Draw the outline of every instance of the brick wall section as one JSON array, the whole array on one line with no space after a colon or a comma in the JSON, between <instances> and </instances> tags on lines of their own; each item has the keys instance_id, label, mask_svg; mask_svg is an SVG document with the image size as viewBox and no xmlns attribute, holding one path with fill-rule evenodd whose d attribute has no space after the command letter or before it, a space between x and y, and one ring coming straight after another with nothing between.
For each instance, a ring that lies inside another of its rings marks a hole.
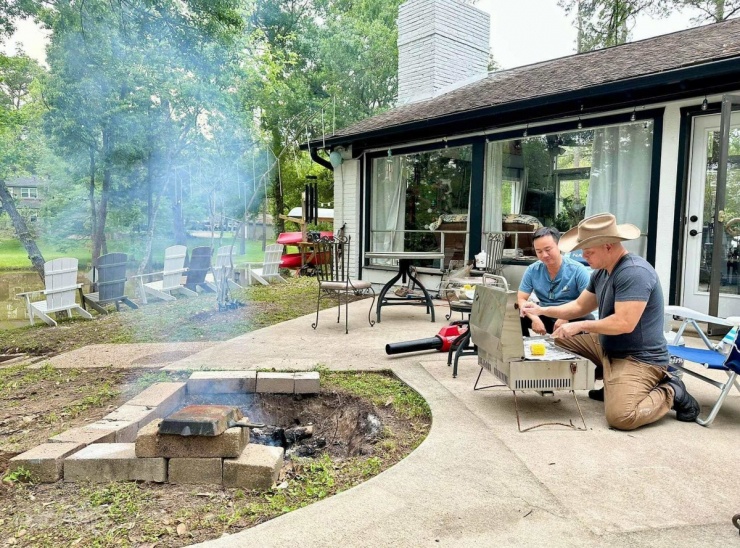
<instances>
[{"instance_id":1,"label":"brick wall section","mask_svg":"<svg viewBox=\"0 0 740 548\"><path fill-rule=\"evenodd\" d=\"M257 371L199 371L191 374L187 382L187 393L192 394L235 393L250 393L255 392Z\"/></svg>"},{"instance_id":2,"label":"brick wall section","mask_svg":"<svg viewBox=\"0 0 740 548\"><path fill-rule=\"evenodd\" d=\"M295 378L293 373L258 372L257 377L257 393L293 394L295 390Z\"/></svg>"},{"instance_id":3,"label":"brick wall section","mask_svg":"<svg viewBox=\"0 0 740 548\"><path fill-rule=\"evenodd\" d=\"M224 459L223 468L223 487L236 487L246 489L269 489L277 479L283 463L284 450L280 448L254 444L250 444L237 459Z\"/></svg>"},{"instance_id":4,"label":"brick wall section","mask_svg":"<svg viewBox=\"0 0 740 548\"><path fill-rule=\"evenodd\" d=\"M160 417L165 417L175 410L180 404L186 393L186 383L182 382L161 382L153 385L143 391L138 395L126 403L132 405L152 407L156 407Z\"/></svg>"},{"instance_id":5,"label":"brick wall section","mask_svg":"<svg viewBox=\"0 0 740 548\"><path fill-rule=\"evenodd\" d=\"M222 465L223 459L219 458L170 458L168 462L168 482L176 484L201 484L222 485Z\"/></svg>"},{"instance_id":6,"label":"brick wall section","mask_svg":"<svg viewBox=\"0 0 740 548\"><path fill-rule=\"evenodd\" d=\"M42 483L54 483L63 477L63 464L66 457L85 447L85 445L80 443L61 442L59 443L48 443L42 444L10 459L8 471L12 472L22 467L31 473L32 481Z\"/></svg>"},{"instance_id":7,"label":"brick wall section","mask_svg":"<svg viewBox=\"0 0 740 548\"><path fill-rule=\"evenodd\" d=\"M318 394L320 391L320 377L319 372L314 371L312 372L297 372L294 374L295 382L294 394Z\"/></svg>"},{"instance_id":8,"label":"brick wall section","mask_svg":"<svg viewBox=\"0 0 740 548\"><path fill-rule=\"evenodd\" d=\"M167 482L167 463L165 458L137 458L133 442L90 445L64 460L64 482L85 481L99 482L118 481L144 481Z\"/></svg>"},{"instance_id":9,"label":"brick wall section","mask_svg":"<svg viewBox=\"0 0 740 548\"><path fill-rule=\"evenodd\" d=\"M398 84L398 105L432 97L453 85L467 81L474 76L486 76L489 52L490 15L470 5L454 0L410 0L399 7L398 26L398 49L399 53Z\"/></svg>"},{"instance_id":10,"label":"brick wall section","mask_svg":"<svg viewBox=\"0 0 740 548\"><path fill-rule=\"evenodd\" d=\"M191 458L236 457L240 454L249 441L248 429L236 427L227 429L224 433L218 436L196 436L162 435L158 434L160 420L155 420L140 430L135 444L136 456L144 458L159 457L174 458L178 457Z\"/></svg>"},{"instance_id":11,"label":"brick wall section","mask_svg":"<svg viewBox=\"0 0 740 548\"><path fill-rule=\"evenodd\" d=\"M104 428L99 426L92 427L88 426L72 428L48 439L49 443L77 443L87 445L97 443L114 443L116 438L116 427L112 425Z\"/></svg>"}]
</instances>

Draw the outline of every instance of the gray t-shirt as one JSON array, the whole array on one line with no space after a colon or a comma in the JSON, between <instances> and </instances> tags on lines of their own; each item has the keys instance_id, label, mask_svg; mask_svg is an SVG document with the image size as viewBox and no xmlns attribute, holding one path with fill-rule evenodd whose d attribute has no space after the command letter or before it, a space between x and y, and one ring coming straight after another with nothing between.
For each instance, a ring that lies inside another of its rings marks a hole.
<instances>
[{"instance_id":1,"label":"gray t-shirt","mask_svg":"<svg viewBox=\"0 0 740 548\"><path fill-rule=\"evenodd\" d=\"M639 301L648 303L633 332L619 335L599 335L600 342L607 355L614 358L624 358L631 357L642 362L658 365L669 365L669 357L663 332L664 320L664 304L661 286L654 268L642 257L631 254L627 254L621 258L610 275L604 269L593 271L587 290L595 294L598 303L599 317L604 318L615 313L615 302Z\"/></svg>"}]
</instances>

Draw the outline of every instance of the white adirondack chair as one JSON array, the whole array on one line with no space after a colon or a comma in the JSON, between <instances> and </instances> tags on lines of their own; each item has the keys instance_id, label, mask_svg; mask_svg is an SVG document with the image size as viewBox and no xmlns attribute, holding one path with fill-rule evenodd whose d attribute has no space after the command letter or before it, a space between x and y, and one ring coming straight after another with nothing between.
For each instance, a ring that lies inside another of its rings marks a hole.
<instances>
[{"instance_id":1,"label":"white adirondack chair","mask_svg":"<svg viewBox=\"0 0 740 548\"><path fill-rule=\"evenodd\" d=\"M234 265L233 260L233 245L222 246L217 249L215 260L211 267L211 273L206 275L206 284L217 293L222 283L226 283L232 289L241 289L241 286L233 280Z\"/></svg>"},{"instance_id":2,"label":"white adirondack chair","mask_svg":"<svg viewBox=\"0 0 740 548\"><path fill-rule=\"evenodd\" d=\"M264 260L260 268L255 268L256 263L248 263L246 266L246 274L247 282L250 286L256 281L263 285L268 285L272 279L281 282L287 281L280 276L279 269L284 246L281 244L273 244L266 247Z\"/></svg>"},{"instance_id":3,"label":"white adirondack chair","mask_svg":"<svg viewBox=\"0 0 740 548\"><path fill-rule=\"evenodd\" d=\"M191 290L185 287L182 282L182 276L188 269L184 267L187 250L186 246L182 245L176 245L165 248L164 265L163 271L135 276L138 281L139 291L143 304L147 304L147 294L160 299L169 301L176 300L172 293L179 293L186 296L198 296L197 292ZM163 279L144 283L144 277L161 276Z\"/></svg>"},{"instance_id":4,"label":"white adirondack chair","mask_svg":"<svg viewBox=\"0 0 740 548\"><path fill-rule=\"evenodd\" d=\"M72 318L72 311L76 310L83 318L92 319L92 315L76 302L75 294L81 290L82 284L77 283L78 260L74 258L60 258L44 263L45 289L40 291L25 292L17 295L25 298L30 323L34 326L34 316L38 317L50 326L56 326L57 322L48 315L57 312L66 312L68 317ZM31 296L40 294L45 295L45 300L32 301Z\"/></svg>"}]
</instances>

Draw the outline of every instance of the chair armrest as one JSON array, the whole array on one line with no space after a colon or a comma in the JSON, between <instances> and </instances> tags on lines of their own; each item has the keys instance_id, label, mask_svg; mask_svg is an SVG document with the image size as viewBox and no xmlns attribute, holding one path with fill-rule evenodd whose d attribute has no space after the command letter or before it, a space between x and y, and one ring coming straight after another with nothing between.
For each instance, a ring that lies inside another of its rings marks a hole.
<instances>
[{"instance_id":1,"label":"chair armrest","mask_svg":"<svg viewBox=\"0 0 740 548\"><path fill-rule=\"evenodd\" d=\"M43 294L45 290L33 290L35 291L24 292L16 294L16 297L24 297L27 299L32 295L39 294Z\"/></svg>"},{"instance_id":2,"label":"chair armrest","mask_svg":"<svg viewBox=\"0 0 740 548\"><path fill-rule=\"evenodd\" d=\"M157 271L159 272L154 272L141 274L137 275L133 275L128 278L132 279L140 279L146 277L159 275L163 275L165 273L162 271Z\"/></svg>"}]
</instances>

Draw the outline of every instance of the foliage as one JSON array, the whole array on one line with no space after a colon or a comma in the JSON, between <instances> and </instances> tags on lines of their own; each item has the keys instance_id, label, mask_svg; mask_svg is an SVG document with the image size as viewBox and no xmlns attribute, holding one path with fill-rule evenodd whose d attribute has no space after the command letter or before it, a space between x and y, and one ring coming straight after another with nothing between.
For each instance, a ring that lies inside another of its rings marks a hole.
<instances>
[{"instance_id":1,"label":"foliage","mask_svg":"<svg viewBox=\"0 0 740 548\"><path fill-rule=\"evenodd\" d=\"M18 483L29 483L33 482L33 476L30 470L22 466L9 471L3 476L2 481L5 483L15 484Z\"/></svg>"}]
</instances>

